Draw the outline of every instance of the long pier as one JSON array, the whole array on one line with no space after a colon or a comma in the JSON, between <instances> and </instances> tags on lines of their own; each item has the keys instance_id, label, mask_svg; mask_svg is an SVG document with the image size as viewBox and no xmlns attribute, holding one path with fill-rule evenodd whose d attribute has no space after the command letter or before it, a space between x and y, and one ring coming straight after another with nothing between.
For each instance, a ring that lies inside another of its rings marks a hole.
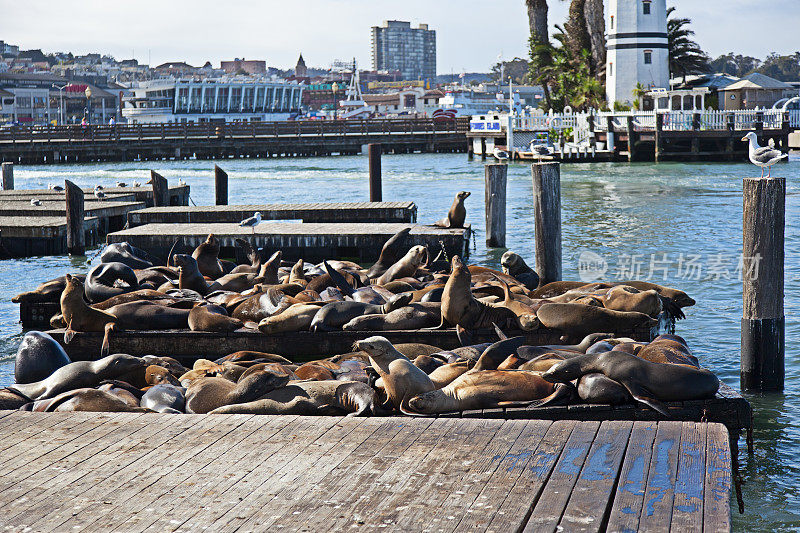
<instances>
[{"instance_id":1,"label":"long pier","mask_svg":"<svg viewBox=\"0 0 800 533\"><path fill-rule=\"evenodd\" d=\"M337 154L360 154L365 144L382 143L384 153L441 152L463 152L467 149L465 135L468 129L468 118L440 120L439 118L365 120L264 122L213 124L164 124L16 127L0 130L0 161L32 164L77 162L188 159L220 159L242 157L315 156Z\"/></svg>"},{"instance_id":2,"label":"long pier","mask_svg":"<svg viewBox=\"0 0 800 533\"><path fill-rule=\"evenodd\" d=\"M344 530L353 528L395 531L629 531L641 530L730 531L731 460L727 431L722 424L685 422L577 421L372 418L226 415L172 415L125 413L37 413L0 411L0 446L5 457L0 498L4 526L13 531L69 531L86 530L155 531Z\"/></svg>"}]
</instances>

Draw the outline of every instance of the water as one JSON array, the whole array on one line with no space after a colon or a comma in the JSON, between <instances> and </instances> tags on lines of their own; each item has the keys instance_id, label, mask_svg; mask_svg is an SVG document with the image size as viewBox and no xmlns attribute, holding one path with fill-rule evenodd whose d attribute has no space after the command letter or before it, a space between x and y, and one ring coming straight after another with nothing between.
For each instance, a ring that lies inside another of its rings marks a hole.
<instances>
[{"instance_id":1,"label":"water","mask_svg":"<svg viewBox=\"0 0 800 533\"><path fill-rule=\"evenodd\" d=\"M677 333L685 337L704 365L733 387L738 387L741 289L736 269L741 249L741 177L753 175L754 167L743 164L579 164L562 167L564 279L578 279L578 258L583 251L596 252L608 262L607 279L653 276L653 281L679 287L695 298L699 304L686 310L688 319L678 324ZM800 187L792 181L787 186L786 261L786 394L749 396L755 410L755 456L742 455L746 514L732 513L736 530L800 531L800 398L798 394L800 322L800 220ZM366 156L269 160L231 160L221 164L230 174L230 203L354 201L368 198ZM416 201L420 222L431 222L445 215L455 193L463 189L474 193L467 200L468 220L478 232L471 261L497 267L503 250L487 250L484 244L483 197L483 168L480 161L468 162L464 154L442 154L383 156L384 199ZM67 272L84 272L89 268L85 260L54 257L0 262L0 386L13 382L13 355L21 336L17 306L9 301L14 294ZM41 188L67 178L83 186L148 180L148 163L99 164L26 167L15 167L16 188ZM509 166L507 244L532 264L533 233L530 168L524 165ZM151 162L173 185L182 177L191 187L193 200L199 205L213 203L212 163L205 161ZM800 159L776 168L776 175L791 177L800 174Z\"/></svg>"}]
</instances>

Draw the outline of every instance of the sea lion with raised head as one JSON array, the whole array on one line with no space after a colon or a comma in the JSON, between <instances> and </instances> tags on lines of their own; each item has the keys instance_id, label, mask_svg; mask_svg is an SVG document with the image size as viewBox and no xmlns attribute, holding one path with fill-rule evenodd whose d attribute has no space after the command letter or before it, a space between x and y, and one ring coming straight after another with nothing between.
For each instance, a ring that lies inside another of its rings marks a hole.
<instances>
[{"instance_id":1,"label":"sea lion with raised head","mask_svg":"<svg viewBox=\"0 0 800 533\"><path fill-rule=\"evenodd\" d=\"M114 262L110 263L102 263L93 268L87 275L85 283L85 294L90 303L96 303L101 302L118 295L137 290L139 283L135 272L128 266L119 262Z\"/></svg>"},{"instance_id":2,"label":"sea lion with raised head","mask_svg":"<svg viewBox=\"0 0 800 533\"><path fill-rule=\"evenodd\" d=\"M117 322L117 318L113 315L104 311L95 309L86 304L84 300L84 285L76 278L67 273L65 290L61 294L60 305L63 319L68 328L64 335L64 342L68 344L76 332L105 332L101 348L101 357L109 354L109 337Z\"/></svg>"},{"instance_id":3,"label":"sea lion with raised head","mask_svg":"<svg viewBox=\"0 0 800 533\"><path fill-rule=\"evenodd\" d=\"M446 228L463 228L466 218L466 210L463 202L472 194L466 191L462 191L457 193L452 204L447 217L436 222L433 225Z\"/></svg>"},{"instance_id":4,"label":"sea lion with raised head","mask_svg":"<svg viewBox=\"0 0 800 533\"><path fill-rule=\"evenodd\" d=\"M374 336L354 343L354 348L365 352L368 356L373 368L379 375L382 380L389 400L395 408L401 411L408 411L408 401L415 396L435 389L435 385L425 373L414 365L406 356L402 354L384 337Z\"/></svg>"},{"instance_id":5,"label":"sea lion with raised head","mask_svg":"<svg viewBox=\"0 0 800 533\"><path fill-rule=\"evenodd\" d=\"M203 276L207 276L214 280L225 274L222 266L219 260L220 245L218 240L213 234L209 234L206 240L197 247L193 252L191 256L197 263L198 269Z\"/></svg>"},{"instance_id":6,"label":"sea lion with raised head","mask_svg":"<svg viewBox=\"0 0 800 533\"><path fill-rule=\"evenodd\" d=\"M191 256L184 254L174 254L173 261L178 268L179 277L177 288L193 290L203 296L219 288L215 283L209 284L205 279L199 268L198 262Z\"/></svg>"},{"instance_id":7,"label":"sea lion with raised head","mask_svg":"<svg viewBox=\"0 0 800 533\"><path fill-rule=\"evenodd\" d=\"M425 265L430 257L427 248L421 245L415 245L404 256L390 267L380 276L375 280L375 284L382 285L396 279L408 277L413 277L417 270Z\"/></svg>"},{"instance_id":8,"label":"sea lion with raised head","mask_svg":"<svg viewBox=\"0 0 800 533\"><path fill-rule=\"evenodd\" d=\"M122 263L134 269L144 269L152 267L159 262L145 251L135 247L126 242L108 244L101 253L100 257L101 263L108 263L115 262Z\"/></svg>"},{"instance_id":9,"label":"sea lion with raised head","mask_svg":"<svg viewBox=\"0 0 800 533\"><path fill-rule=\"evenodd\" d=\"M384 243L377 262L372 265L366 272L367 277L371 279L379 277L392 265L400 259L402 252L405 248L405 244L408 238L411 228L407 227L399 231Z\"/></svg>"},{"instance_id":10,"label":"sea lion with raised head","mask_svg":"<svg viewBox=\"0 0 800 533\"><path fill-rule=\"evenodd\" d=\"M15 382L22 384L33 383L45 379L58 369L70 363L70 359L60 344L48 335L37 331L30 331L25 334L17 350L15 361Z\"/></svg>"},{"instance_id":11,"label":"sea lion with raised head","mask_svg":"<svg viewBox=\"0 0 800 533\"><path fill-rule=\"evenodd\" d=\"M687 365L673 364L653 363L622 351L612 351L599 354L589 354L576 356L557 364L541 376L549 382L568 382L578 379L587 374L600 373L625 387L634 399L668 417L672 416L662 402L700 400L713 398L718 390L720 383L718 378L710 371Z\"/></svg>"},{"instance_id":12,"label":"sea lion with raised head","mask_svg":"<svg viewBox=\"0 0 800 533\"><path fill-rule=\"evenodd\" d=\"M538 288L540 279L537 273L527 265L523 258L517 253L507 250L501 258L501 267L504 274L512 276L530 290L534 290Z\"/></svg>"}]
</instances>

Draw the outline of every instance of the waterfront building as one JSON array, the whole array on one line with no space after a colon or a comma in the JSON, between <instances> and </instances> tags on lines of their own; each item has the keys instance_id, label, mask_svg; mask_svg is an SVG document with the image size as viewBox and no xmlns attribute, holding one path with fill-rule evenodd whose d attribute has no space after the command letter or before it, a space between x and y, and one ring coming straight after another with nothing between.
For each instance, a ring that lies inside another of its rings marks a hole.
<instances>
[{"instance_id":1,"label":"waterfront building","mask_svg":"<svg viewBox=\"0 0 800 533\"><path fill-rule=\"evenodd\" d=\"M304 86L296 83L264 79L222 78L198 81L187 79L165 79L142 82L130 88L132 95L124 98L123 117L132 123L207 122L249 122L286 120L300 111Z\"/></svg>"},{"instance_id":2,"label":"waterfront building","mask_svg":"<svg viewBox=\"0 0 800 533\"><path fill-rule=\"evenodd\" d=\"M488 92L456 87L446 87L443 95L438 102L438 107L444 111L449 111L458 116L467 116L505 113L509 112L508 89ZM515 110L521 111L520 97L518 93L514 93L515 105Z\"/></svg>"},{"instance_id":3,"label":"waterfront building","mask_svg":"<svg viewBox=\"0 0 800 533\"><path fill-rule=\"evenodd\" d=\"M429 29L427 24L421 24L416 28L412 28L409 21L384 21L382 25L372 27L371 43L372 47L372 70L399 70L405 80L428 79L433 80L436 76L436 32Z\"/></svg>"},{"instance_id":4,"label":"waterfront building","mask_svg":"<svg viewBox=\"0 0 800 533\"><path fill-rule=\"evenodd\" d=\"M305 62L301 52L298 60L294 70L294 75L298 78L303 78L307 77L308 70Z\"/></svg>"},{"instance_id":5,"label":"waterfront building","mask_svg":"<svg viewBox=\"0 0 800 533\"><path fill-rule=\"evenodd\" d=\"M423 87L408 87L398 91L381 94L366 94L362 95L364 103L370 107L373 115L378 116L406 115L421 116L430 116L432 112L439 108L439 101L445 94L438 90L428 90Z\"/></svg>"},{"instance_id":6,"label":"waterfront building","mask_svg":"<svg viewBox=\"0 0 800 533\"><path fill-rule=\"evenodd\" d=\"M221 61L221 69L228 74L247 74L251 75L266 74L266 62L263 60L246 60L243 58L236 58L232 61Z\"/></svg>"},{"instance_id":7,"label":"waterfront building","mask_svg":"<svg viewBox=\"0 0 800 533\"><path fill-rule=\"evenodd\" d=\"M607 26L608 30L607 41L606 94L609 107L613 107L615 102L630 104L635 100L634 91L639 83L645 89L668 88L670 79L669 73L666 0L610 0L609 4Z\"/></svg>"},{"instance_id":8,"label":"waterfront building","mask_svg":"<svg viewBox=\"0 0 800 533\"><path fill-rule=\"evenodd\" d=\"M780 99L797 96L798 90L789 84L759 73L751 73L743 78L722 88L719 92L719 99L720 109L729 111L759 108L770 108Z\"/></svg>"}]
</instances>

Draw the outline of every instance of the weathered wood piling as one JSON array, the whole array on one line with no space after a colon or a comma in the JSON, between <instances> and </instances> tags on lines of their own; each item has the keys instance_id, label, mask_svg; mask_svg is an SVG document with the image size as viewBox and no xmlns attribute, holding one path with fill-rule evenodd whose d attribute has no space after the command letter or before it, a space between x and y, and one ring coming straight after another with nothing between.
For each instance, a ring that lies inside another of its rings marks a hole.
<instances>
[{"instance_id":1,"label":"weathered wood piling","mask_svg":"<svg viewBox=\"0 0 800 533\"><path fill-rule=\"evenodd\" d=\"M84 210L84 193L82 189L69 180L65 180L66 218L67 225L66 238L67 253L71 255L85 255Z\"/></svg>"},{"instance_id":2,"label":"weathered wood piling","mask_svg":"<svg viewBox=\"0 0 800 533\"><path fill-rule=\"evenodd\" d=\"M535 269L539 276L541 285L562 280L561 213L560 172L560 163L537 163L532 165L535 229Z\"/></svg>"},{"instance_id":3,"label":"weathered wood piling","mask_svg":"<svg viewBox=\"0 0 800 533\"><path fill-rule=\"evenodd\" d=\"M215 205L228 205L228 174L217 165L215 165L214 168L215 192Z\"/></svg>"},{"instance_id":4,"label":"weathered wood piling","mask_svg":"<svg viewBox=\"0 0 800 533\"><path fill-rule=\"evenodd\" d=\"M9 162L5 162L1 164L2 172L2 190L14 190L13 163Z\"/></svg>"},{"instance_id":5,"label":"weathered wood piling","mask_svg":"<svg viewBox=\"0 0 800 533\"><path fill-rule=\"evenodd\" d=\"M165 207L170 205L169 196L168 180L155 171L151 170L151 179L153 191L153 201L154 207Z\"/></svg>"},{"instance_id":6,"label":"weathered wood piling","mask_svg":"<svg viewBox=\"0 0 800 533\"><path fill-rule=\"evenodd\" d=\"M743 287L743 316L741 326L741 386L743 390L777 391L784 389L785 360L784 275L784 246L786 182L784 178L745 178L743 182L743 246L741 268Z\"/></svg>"},{"instance_id":7,"label":"weathered wood piling","mask_svg":"<svg viewBox=\"0 0 800 533\"><path fill-rule=\"evenodd\" d=\"M487 164L485 168L485 205L486 227L486 247L501 248L505 247L506 239L506 204L507 174L508 166L504 164Z\"/></svg>"},{"instance_id":8,"label":"weathered wood piling","mask_svg":"<svg viewBox=\"0 0 800 533\"><path fill-rule=\"evenodd\" d=\"M382 145L379 143L373 143L368 145L369 170L369 194L370 202L382 202L382 172L381 167Z\"/></svg>"}]
</instances>

